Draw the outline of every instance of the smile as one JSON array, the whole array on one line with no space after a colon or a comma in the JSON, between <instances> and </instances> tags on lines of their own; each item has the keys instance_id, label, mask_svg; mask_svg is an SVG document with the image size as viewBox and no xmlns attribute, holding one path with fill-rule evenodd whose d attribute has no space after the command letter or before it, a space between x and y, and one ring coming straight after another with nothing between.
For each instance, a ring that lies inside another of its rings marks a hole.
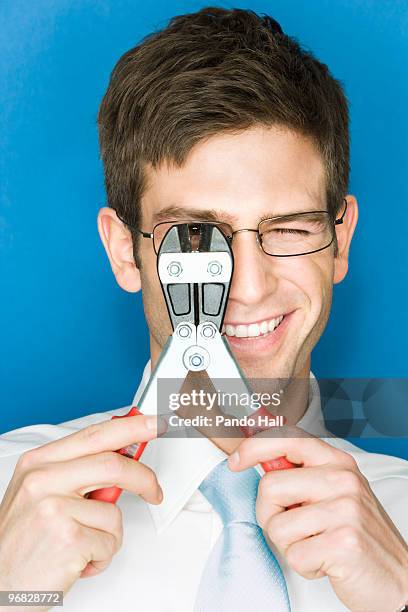
<instances>
[{"instance_id":1,"label":"smile","mask_svg":"<svg viewBox=\"0 0 408 612\"><path fill-rule=\"evenodd\" d=\"M229 337L250 338L267 335L275 330L280 324L284 318L284 314L258 323L240 324L236 325L228 324L223 325L222 328L221 333Z\"/></svg>"}]
</instances>

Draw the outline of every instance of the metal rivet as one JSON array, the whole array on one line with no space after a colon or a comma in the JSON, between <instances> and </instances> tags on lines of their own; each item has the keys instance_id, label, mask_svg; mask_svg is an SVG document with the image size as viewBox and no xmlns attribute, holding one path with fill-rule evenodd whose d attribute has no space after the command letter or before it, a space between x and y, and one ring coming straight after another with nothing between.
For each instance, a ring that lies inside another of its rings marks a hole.
<instances>
[{"instance_id":1,"label":"metal rivet","mask_svg":"<svg viewBox=\"0 0 408 612\"><path fill-rule=\"evenodd\" d=\"M183 363L187 370L196 371L201 371L207 369L210 363L210 356L208 352L205 348L198 345L194 345L187 348L183 355Z\"/></svg>"},{"instance_id":2,"label":"metal rivet","mask_svg":"<svg viewBox=\"0 0 408 612\"><path fill-rule=\"evenodd\" d=\"M182 272L183 271L182 267L180 263L176 261L173 261L168 265L167 270L170 276L179 276Z\"/></svg>"},{"instance_id":3,"label":"metal rivet","mask_svg":"<svg viewBox=\"0 0 408 612\"><path fill-rule=\"evenodd\" d=\"M178 335L182 338L189 338L191 335L191 329L189 326L185 325L181 325L178 329Z\"/></svg>"},{"instance_id":4,"label":"metal rivet","mask_svg":"<svg viewBox=\"0 0 408 612\"><path fill-rule=\"evenodd\" d=\"M201 332L203 337L208 338L212 338L215 336L216 330L215 326L211 324L207 324L203 326Z\"/></svg>"},{"instance_id":5,"label":"metal rivet","mask_svg":"<svg viewBox=\"0 0 408 612\"><path fill-rule=\"evenodd\" d=\"M217 276L221 274L222 270L222 266L219 261L214 260L210 262L209 263L207 269L208 273L213 276Z\"/></svg>"},{"instance_id":6,"label":"metal rivet","mask_svg":"<svg viewBox=\"0 0 408 612\"><path fill-rule=\"evenodd\" d=\"M202 365L203 364L203 360L202 356L196 353L190 356L190 364L194 367L198 367Z\"/></svg>"}]
</instances>

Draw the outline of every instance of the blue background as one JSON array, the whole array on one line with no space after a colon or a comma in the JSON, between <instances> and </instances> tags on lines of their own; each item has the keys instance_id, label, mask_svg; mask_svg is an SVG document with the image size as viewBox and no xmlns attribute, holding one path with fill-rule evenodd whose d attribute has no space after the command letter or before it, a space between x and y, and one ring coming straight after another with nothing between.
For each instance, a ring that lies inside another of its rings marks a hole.
<instances>
[{"instance_id":1,"label":"blue background","mask_svg":"<svg viewBox=\"0 0 408 612\"><path fill-rule=\"evenodd\" d=\"M148 356L148 338L140 296L123 292L116 284L96 230L97 209L105 203L102 169L98 154L96 114L111 71L119 56L152 30L162 28L173 14L196 11L212 2L111 0L3 0L0 7L0 114L1 187L0 234L1 297L0 432L37 422L56 423L93 412L129 405ZM407 80L404 70L408 57L408 2L347 0L279 0L219 2L217 6L248 8L273 15L286 31L314 51L343 83L350 102L352 153L351 192L357 195L360 207L359 223L351 251L350 272L344 283L335 287L332 314L328 327L313 355L312 371L323 377L407 377L407 280L406 231L408 227ZM366 447L408 457L405 440L366 441Z\"/></svg>"}]
</instances>

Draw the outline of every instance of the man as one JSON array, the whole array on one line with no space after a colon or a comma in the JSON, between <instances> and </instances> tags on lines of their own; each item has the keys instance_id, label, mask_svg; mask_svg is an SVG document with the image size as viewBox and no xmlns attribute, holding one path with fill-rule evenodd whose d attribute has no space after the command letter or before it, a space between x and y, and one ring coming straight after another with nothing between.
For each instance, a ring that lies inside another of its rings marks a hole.
<instances>
[{"instance_id":1,"label":"man","mask_svg":"<svg viewBox=\"0 0 408 612\"><path fill-rule=\"evenodd\" d=\"M186 221L219 223L232 241L235 265L224 324L226 339L247 378L308 379L312 352L326 325L331 307L332 286L346 277L350 244L357 221L357 199L348 193L349 152L347 103L341 87L325 67L283 32L275 20L248 11L211 8L173 18L167 28L152 35L122 57L115 68L99 113L100 138L109 205L99 211L98 228L118 284L128 292L142 291L146 319L149 327L151 359L132 404L137 403L171 330L156 270L156 254L161 235L156 224ZM0 590L64 590L66 610L110 610L117 605L154 611L239 610L239 602L228 604L221 591L214 608L202 587L211 554L227 528L203 492L209 475L228 455L207 439L155 438L166 430L155 417L138 416L110 421L111 414L126 414L127 408L61 424L23 428L2 436L0 464L3 499L0 509ZM249 469L266 460L283 456L300 467L262 475L256 497L256 514L280 581L274 593L258 598L262 588L250 560L240 548L241 576L229 575L226 584L247 592L256 610L289 609L282 594L286 588L294 612L321 609L367 612L396 612L408 602L408 524L406 516L408 465L404 460L366 453L320 429L319 395L316 391L304 394L285 416L300 436L276 437L256 436L238 443L228 462L229 475L255 472ZM89 491L115 484L125 490L118 506L84 497ZM150 441L139 463L112 452L132 442ZM287 233L281 254L267 236L280 217L298 214L275 234ZM313 226L314 248L305 250L303 225L292 225L307 217ZM225 577L227 560L223 557L209 586L215 592ZM313 431L314 437L300 437L301 430Z\"/></svg>"}]
</instances>

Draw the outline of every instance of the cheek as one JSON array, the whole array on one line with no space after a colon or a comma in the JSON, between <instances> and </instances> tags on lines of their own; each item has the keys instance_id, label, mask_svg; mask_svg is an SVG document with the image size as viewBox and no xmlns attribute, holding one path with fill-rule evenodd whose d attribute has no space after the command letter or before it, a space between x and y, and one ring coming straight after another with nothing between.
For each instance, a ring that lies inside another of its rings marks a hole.
<instances>
[{"instance_id":1,"label":"cheek","mask_svg":"<svg viewBox=\"0 0 408 612\"><path fill-rule=\"evenodd\" d=\"M155 258L150 255L142 254L141 261L140 275L141 277L141 286L143 297L143 302L149 304L156 297L161 289L156 268L156 263Z\"/></svg>"},{"instance_id":2,"label":"cheek","mask_svg":"<svg viewBox=\"0 0 408 612\"><path fill-rule=\"evenodd\" d=\"M322 316L327 321L327 314L330 310L332 294L333 273L334 267L333 262L333 258L323 254L317 254L314 256L306 256L302 259L300 258L296 261L291 262L286 275L287 280L297 287L297 290L303 295L303 304L305 308L305 316L315 322Z\"/></svg>"},{"instance_id":3,"label":"cheek","mask_svg":"<svg viewBox=\"0 0 408 612\"><path fill-rule=\"evenodd\" d=\"M142 266L140 270L142 295L145 316L149 329L150 333L155 339L158 344L162 347L171 333L172 329L156 267L156 257L143 257L142 262Z\"/></svg>"}]
</instances>

